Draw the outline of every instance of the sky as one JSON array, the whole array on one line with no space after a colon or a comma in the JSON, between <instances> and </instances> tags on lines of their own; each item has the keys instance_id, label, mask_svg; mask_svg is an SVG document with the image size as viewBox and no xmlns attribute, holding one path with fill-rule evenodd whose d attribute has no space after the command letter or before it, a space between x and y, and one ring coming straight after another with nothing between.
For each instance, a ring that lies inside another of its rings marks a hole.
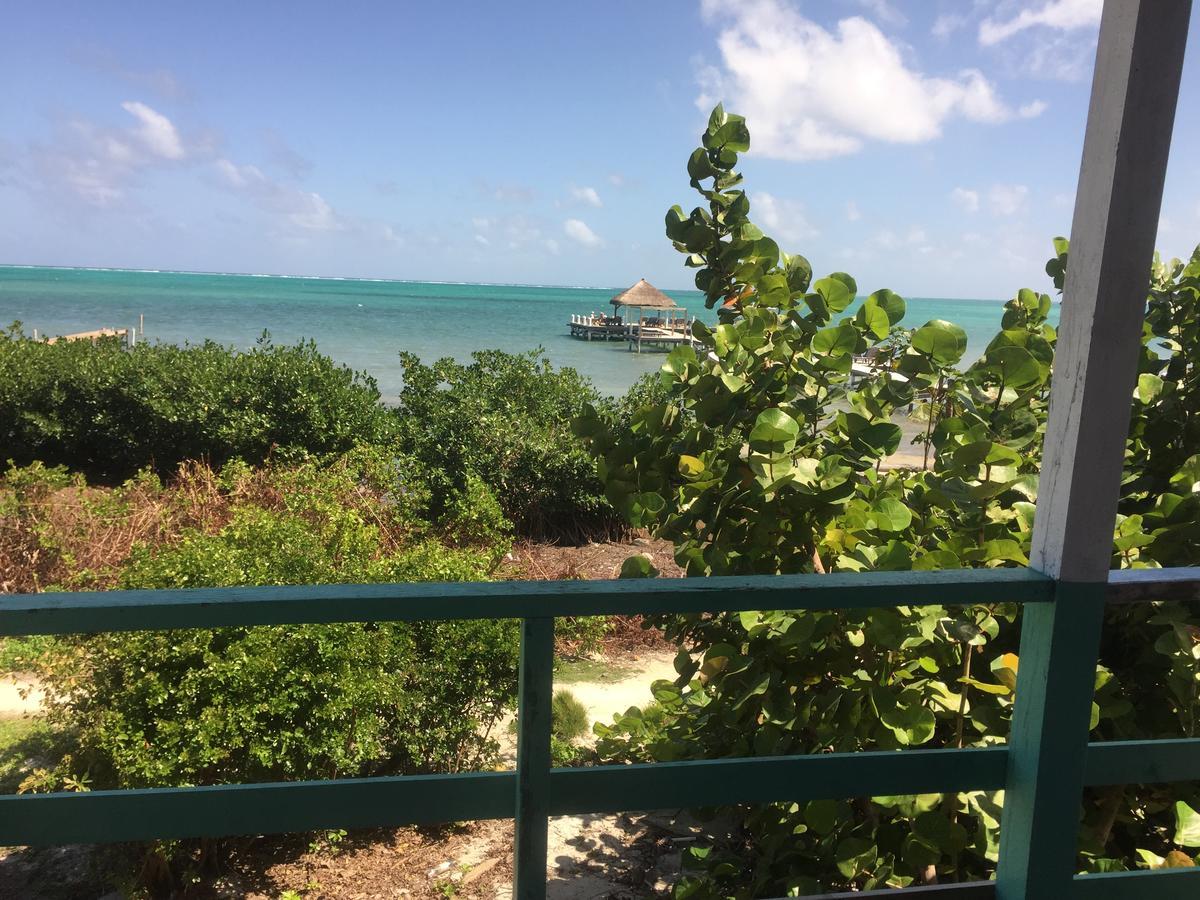
<instances>
[{"instance_id":1,"label":"sky","mask_svg":"<svg viewBox=\"0 0 1200 900\"><path fill-rule=\"evenodd\" d=\"M691 274L663 234L663 214L672 204L695 205L684 167L715 101L747 117L753 140L743 166L753 219L787 251L805 253L818 273L849 271L865 291L887 286L907 296L1004 298L1024 286L1051 290L1043 269L1053 235L1069 233L1101 6L1100 0L607 0L428 3L109 3L11 3L0 35L0 264L64 265L620 287L645 277L663 288L690 288ZM1200 239L1200 5L1193 21L1158 242L1165 255L1187 255Z\"/></svg>"}]
</instances>

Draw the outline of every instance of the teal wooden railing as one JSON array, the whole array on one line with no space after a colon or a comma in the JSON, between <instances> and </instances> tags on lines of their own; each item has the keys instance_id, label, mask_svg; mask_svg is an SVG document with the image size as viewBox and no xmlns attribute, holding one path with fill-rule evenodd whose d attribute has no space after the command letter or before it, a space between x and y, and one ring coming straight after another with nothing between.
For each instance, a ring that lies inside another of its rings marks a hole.
<instances>
[{"instance_id":1,"label":"teal wooden railing","mask_svg":"<svg viewBox=\"0 0 1200 900\"><path fill-rule=\"evenodd\" d=\"M309 623L508 618L522 619L517 767L515 771L284 783L0 796L0 845L48 845L271 833L499 818L515 818L515 898L538 900L546 895L547 820L549 816L749 803L1000 789L1025 776L1021 752L1004 746L716 760L571 769L550 768L550 715L554 616L779 609L843 609L907 605L1015 602L1041 608L1077 598L1081 585L1064 585L1028 569L629 581L307 586L18 595L0 600L0 636ZM1041 779L1081 773L1083 784L1161 783L1200 779L1200 739L1091 743L1084 758L1041 754ZM1200 898L1200 868L1077 876L1065 887L1069 898ZM1108 603L1200 598L1200 568L1113 573L1109 585L1086 586ZM904 895L983 898L1004 895L994 882L904 890ZM1092 701L1090 682L1074 696L1056 698L1061 703L1086 707ZM1064 864L1075 858L1075 834L1056 838ZM1028 626L1039 617L1026 615L1022 642L1047 643ZM1002 846L1019 850L1030 836L1008 832ZM1078 793L1057 801L1079 805Z\"/></svg>"}]
</instances>

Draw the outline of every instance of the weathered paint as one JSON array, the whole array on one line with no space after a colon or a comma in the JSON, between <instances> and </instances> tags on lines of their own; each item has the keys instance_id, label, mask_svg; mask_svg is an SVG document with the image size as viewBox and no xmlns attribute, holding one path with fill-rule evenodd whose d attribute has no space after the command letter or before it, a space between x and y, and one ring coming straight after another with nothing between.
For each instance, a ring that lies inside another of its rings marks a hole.
<instances>
[{"instance_id":1,"label":"weathered paint","mask_svg":"<svg viewBox=\"0 0 1200 900\"><path fill-rule=\"evenodd\" d=\"M1200 567L1181 567L1165 569L1133 569L1116 571L1109 573L1106 599L1108 603L1131 603L1166 600L1191 602L1200 601Z\"/></svg>"},{"instance_id":2,"label":"weathered paint","mask_svg":"<svg viewBox=\"0 0 1200 900\"><path fill-rule=\"evenodd\" d=\"M553 792L550 779L554 645L554 618L544 617L523 620L522 627L519 684L516 807L514 838L514 900L544 900L546 893L546 873L548 842L548 819Z\"/></svg>"},{"instance_id":3,"label":"weathered paint","mask_svg":"<svg viewBox=\"0 0 1200 900\"><path fill-rule=\"evenodd\" d=\"M929 604L954 605L1005 602L1048 602L1052 595L1053 581L1025 568L917 572L838 573L826 575L744 576L680 579L335 585L219 588L58 593L15 595L0 600L0 636L334 622L523 618L554 616L619 615L760 609L842 609Z\"/></svg>"},{"instance_id":4,"label":"weathered paint","mask_svg":"<svg viewBox=\"0 0 1200 900\"><path fill-rule=\"evenodd\" d=\"M1009 766L997 872L997 895L1000 900L1057 900L1071 888L1076 858L1084 757L1118 497L1144 311L1191 6L1190 0L1109 0L1104 5L1072 228L1070 254L1055 359L1030 566L1056 579L1055 601L1023 610L1018 681L1009 748Z\"/></svg>"},{"instance_id":5,"label":"weathered paint","mask_svg":"<svg viewBox=\"0 0 1200 900\"><path fill-rule=\"evenodd\" d=\"M1074 878L1067 895L1072 900L1196 900L1200 895L1200 868L1179 868L1181 869L1147 870L1080 876Z\"/></svg>"},{"instance_id":6,"label":"weathered paint","mask_svg":"<svg viewBox=\"0 0 1200 900\"><path fill-rule=\"evenodd\" d=\"M965 749L912 750L688 761L683 762L554 770L551 783L553 814L689 808L697 806L782 801L805 802L811 800L977 790L1000 790L1004 785L1007 750L1003 747Z\"/></svg>"},{"instance_id":7,"label":"weathered paint","mask_svg":"<svg viewBox=\"0 0 1200 900\"><path fill-rule=\"evenodd\" d=\"M339 828L354 828L512 817L515 810L515 774L505 772L350 779L323 781L0 796L0 845L48 845L278 833Z\"/></svg>"},{"instance_id":8,"label":"weathered paint","mask_svg":"<svg viewBox=\"0 0 1200 900\"><path fill-rule=\"evenodd\" d=\"M1157 784L1200 780L1200 738L1184 739L1117 741L1088 744L1084 769L1084 784L1090 786L1121 784Z\"/></svg>"}]
</instances>

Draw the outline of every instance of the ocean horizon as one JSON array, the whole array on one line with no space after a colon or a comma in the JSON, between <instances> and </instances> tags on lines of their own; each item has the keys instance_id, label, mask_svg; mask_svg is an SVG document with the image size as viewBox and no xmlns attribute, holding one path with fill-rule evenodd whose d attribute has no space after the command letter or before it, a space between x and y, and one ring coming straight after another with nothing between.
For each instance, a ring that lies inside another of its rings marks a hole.
<instances>
[{"instance_id":1,"label":"ocean horizon","mask_svg":"<svg viewBox=\"0 0 1200 900\"><path fill-rule=\"evenodd\" d=\"M473 352L492 348L517 353L541 347L555 366L573 366L606 394L620 394L642 374L659 369L665 355L658 351L630 352L622 342L584 342L567 335L570 315L611 311L608 301L623 286L602 287L239 273L220 273L116 268L4 265L0 267L0 326L20 320L25 333L49 336L99 329L135 327L144 318L146 340L180 344L211 340L246 350L267 330L276 345L312 339L324 354L376 378L385 401L394 402L404 383L398 353L413 352L428 362L445 356L468 362ZM1003 300L907 297L908 312L903 323L912 328L932 319L946 319L962 326L968 335L967 360L977 357L1000 326ZM663 289L701 321L716 322L716 311L705 309L700 291Z\"/></svg>"}]
</instances>

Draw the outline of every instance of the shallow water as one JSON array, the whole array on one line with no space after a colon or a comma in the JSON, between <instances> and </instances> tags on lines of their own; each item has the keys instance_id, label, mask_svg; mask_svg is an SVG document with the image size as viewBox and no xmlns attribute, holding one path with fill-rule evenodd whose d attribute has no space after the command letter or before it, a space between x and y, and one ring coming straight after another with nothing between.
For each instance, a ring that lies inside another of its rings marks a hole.
<instances>
[{"instance_id":1,"label":"shallow water","mask_svg":"<svg viewBox=\"0 0 1200 900\"><path fill-rule=\"evenodd\" d=\"M514 352L543 347L554 364L574 366L606 393L621 393L642 373L656 370L664 360L661 352L630 353L621 342L584 342L568 337L566 325L572 313L609 312L608 299L621 288L580 288L106 270L17 267L0 267L0 325L20 319L27 334L53 335L113 327L137 327L139 315L144 315L146 338L174 343L197 342L209 339L246 349L266 330L277 344L313 338L323 353L375 377L386 399L393 399L403 384L398 352L410 350L427 362L447 355L467 362L472 351L493 348ZM1002 301L910 298L905 323L914 327L936 317L956 322L968 333L968 359L978 355L999 326ZM715 322L715 313L704 309L702 295L694 291L668 291L680 304L705 321Z\"/></svg>"}]
</instances>

